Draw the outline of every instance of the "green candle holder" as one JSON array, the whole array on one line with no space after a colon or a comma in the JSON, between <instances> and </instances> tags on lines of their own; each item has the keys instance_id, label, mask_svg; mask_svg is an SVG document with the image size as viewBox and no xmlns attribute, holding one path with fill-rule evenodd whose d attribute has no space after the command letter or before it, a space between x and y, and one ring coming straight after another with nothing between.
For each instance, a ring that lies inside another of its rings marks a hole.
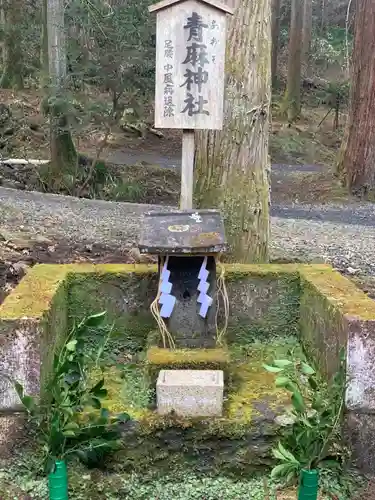
<instances>
[{"instance_id":1,"label":"green candle holder","mask_svg":"<svg viewBox=\"0 0 375 500\"><path fill-rule=\"evenodd\" d=\"M317 500L318 496L319 481L319 477L318 470L302 470L301 472L299 489L298 494L298 500Z\"/></svg>"},{"instance_id":2,"label":"green candle holder","mask_svg":"<svg viewBox=\"0 0 375 500\"><path fill-rule=\"evenodd\" d=\"M49 492L49 496L50 500L68 500L68 479L67 472L66 463L63 459L63 461L55 461L55 468L53 472L49 474L48 479Z\"/></svg>"}]
</instances>

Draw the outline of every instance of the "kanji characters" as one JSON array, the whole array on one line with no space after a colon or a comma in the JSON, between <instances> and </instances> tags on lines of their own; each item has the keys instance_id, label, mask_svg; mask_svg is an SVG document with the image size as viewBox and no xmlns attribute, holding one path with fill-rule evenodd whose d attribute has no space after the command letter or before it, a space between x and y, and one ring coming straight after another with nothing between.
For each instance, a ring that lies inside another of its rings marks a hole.
<instances>
[{"instance_id":1,"label":"kanji characters","mask_svg":"<svg viewBox=\"0 0 375 500\"><path fill-rule=\"evenodd\" d=\"M201 16L194 11L189 19L188 17L187 23L184 27L184 29L189 29L189 33L188 42L192 40L199 42L202 42L203 38L203 28L207 28L209 26L203 23Z\"/></svg>"},{"instance_id":2,"label":"kanji characters","mask_svg":"<svg viewBox=\"0 0 375 500\"><path fill-rule=\"evenodd\" d=\"M190 65L194 68L186 68L184 75L185 80L180 87L186 86L187 94L184 101L185 107L180 111L191 117L197 114L204 114L209 115L209 111L204 106L209 103L201 94L197 98L192 94L194 86L196 86L199 94L203 91L203 85L207 83L209 76L208 70L204 70L204 66L209 63L207 47L203 42L203 29L208 28L208 24L205 23L200 15L196 12L192 12L191 16L187 18L186 24L184 25L184 29L189 30L189 35L187 41L192 43L186 47L187 52L183 64Z\"/></svg>"},{"instance_id":3,"label":"kanji characters","mask_svg":"<svg viewBox=\"0 0 375 500\"><path fill-rule=\"evenodd\" d=\"M192 66L196 66L198 62L198 64L203 67L205 64L209 63L207 56L208 55L207 50L207 46L203 44L192 43L192 45L187 47L187 54L183 64L188 64L189 62Z\"/></svg>"},{"instance_id":4,"label":"kanji characters","mask_svg":"<svg viewBox=\"0 0 375 500\"><path fill-rule=\"evenodd\" d=\"M173 99L171 95L167 96L165 94L164 99L164 116L167 117L173 117L175 114L175 104L173 103Z\"/></svg>"},{"instance_id":5,"label":"kanji characters","mask_svg":"<svg viewBox=\"0 0 375 500\"><path fill-rule=\"evenodd\" d=\"M167 58L173 58L173 47L172 40L165 40L164 47L164 56Z\"/></svg>"},{"instance_id":6,"label":"kanji characters","mask_svg":"<svg viewBox=\"0 0 375 500\"><path fill-rule=\"evenodd\" d=\"M209 115L209 111L204 109L204 105L208 103L208 100L203 100L203 96L199 96L197 101L191 93L187 92L187 97L184 101L185 105L185 108L180 112L184 113L187 112L188 116L192 116L198 114L202 114Z\"/></svg>"},{"instance_id":7,"label":"kanji characters","mask_svg":"<svg viewBox=\"0 0 375 500\"><path fill-rule=\"evenodd\" d=\"M188 68L185 73L184 76L186 78L185 82L181 85L181 87L186 85L188 91L190 92L193 84L196 84L198 87L198 92L200 93L202 89L202 84L207 83L208 79L208 72L203 70L202 66L198 67L197 71L193 71Z\"/></svg>"}]
</instances>

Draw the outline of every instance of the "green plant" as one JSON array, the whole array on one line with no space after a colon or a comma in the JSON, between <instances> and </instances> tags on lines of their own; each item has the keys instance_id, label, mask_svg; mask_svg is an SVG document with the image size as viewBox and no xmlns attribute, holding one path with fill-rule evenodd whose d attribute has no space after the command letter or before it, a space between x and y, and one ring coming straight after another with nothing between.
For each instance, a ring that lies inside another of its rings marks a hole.
<instances>
[{"instance_id":1,"label":"green plant","mask_svg":"<svg viewBox=\"0 0 375 500\"><path fill-rule=\"evenodd\" d=\"M280 463L273 468L271 477L281 479L290 482L299 476L301 469L312 470L318 468L325 469L342 467L345 450L341 443L340 425L343 409L344 393L346 385L345 360L344 350L340 355L340 365L338 371L329 382L320 377L314 369L307 363L299 360L293 361L285 359L274 360L272 365L263 365L266 370L277 375L275 382L277 387L286 389L291 395L290 425L288 430L280 441L277 448L273 449L274 456Z\"/></svg>"},{"instance_id":2,"label":"green plant","mask_svg":"<svg viewBox=\"0 0 375 500\"><path fill-rule=\"evenodd\" d=\"M139 202L145 196L146 192L146 188L140 184L135 181L125 181L122 179L113 179L113 183L107 183L103 190L106 198L111 200L118 201L135 202Z\"/></svg>"},{"instance_id":3,"label":"green plant","mask_svg":"<svg viewBox=\"0 0 375 500\"><path fill-rule=\"evenodd\" d=\"M24 394L24 389L18 382L14 382L16 390L21 401L27 412L31 424L36 427L38 436L42 446L44 467L47 473L52 471L56 460L63 460L72 455L76 455L86 465L98 465L106 454L118 447L120 434L120 423L129 420L128 414L110 415L108 410L102 407L102 401L107 395L104 378L93 384L89 380L90 367L94 364L98 367L98 361L103 352L107 338L98 348L97 352L87 356L84 346L84 341L88 329L97 328L101 325L106 313L100 313L86 318L72 328L60 350L55 353L53 361L53 370L47 385L44 397L39 399Z\"/></svg>"},{"instance_id":4,"label":"green plant","mask_svg":"<svg viewBox=\"0 0 375 500\"><path fill-rule=\"evenodd\" d=\"M150 389L150 383L145 373L144 367L140 367L135 364L125 364L122 369L121 377L125 380L121 393L121 399L128 404L130 408L140 409L147 408L150 404L154 396L154 389Z\"/></svg>"},{"instance_id":5,"label":"green plant","mask_svg":"<svg viewBox=\"0 0 375 500\"><path fill-rule=\"evenodd\" d=\"M357 470L348 470L343 472L342 470L325 469L320 471L319 484L320 482L320 491L332 499L347 500L351 500L354 498L360 498L356 496L361 488L362 489L365 484L365 479Z\"/></svg>"}]
</instances>

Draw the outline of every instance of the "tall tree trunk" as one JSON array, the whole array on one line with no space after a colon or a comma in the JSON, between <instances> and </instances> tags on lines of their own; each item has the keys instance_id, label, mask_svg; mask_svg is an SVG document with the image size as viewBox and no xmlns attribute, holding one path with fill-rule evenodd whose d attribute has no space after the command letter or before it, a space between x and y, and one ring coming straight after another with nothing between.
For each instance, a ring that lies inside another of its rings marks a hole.
<instances>
[{"instance_id":1,"label":"tall tree trunk","mask_svg":"<svg viewBox=\"0 0 375 500\"><path fill-rule=\"evenodd\" d=\"M69 123L67 109L67 102L64 88L66 77L66 52L64 18L64 0L47 0L46 9L46 29L48 45L48 63L50 84L49 93L50 131L50 147L51 161L48 172L48 181L49 185L53 190L58 191L64 186L64 181L65 173L69 175L70 179L74 179L77 171L77 155L69 127Z\"/></svg>"},{"instance_id":2,"label":"tall tree trunk","mask_svg":"<svg viewBox=\"0 0 375 500\"><path fill-rule=\"evenodd\" d=\"M308 64L310 52L312 32L312 0L304 0L303 11L303 33L302 37L303 37L302 43L303 51L302 59L304 64Z\"/></svg>"},{"instance_id":3,"label":"tall tree trunk","mask_svg":"<svg viewBox=\"0 0 375 500\"><path fill-rule=\"evenodd\" d=\"M301 92L300 88L301 84L301 63L302 35L303 13L303 6L301 0L292 0L291 11L291 18L289 44L288 65L287 85L285 97L285 104L284 108L288 115L289 122L294 121L300 115L301 101Z\"/></svg>"},{"instance_id":4,"label":"tall tree trunk","mask_svg":"<svg viewBox=\"0 0 375 500\"><path fill-rule=\"evenodd\" d=\"M43 88L48 80L49 70L48 43L47 20L47 4L48 0L42 0L42 23L41 38L40 53L41 71L41 75L40 79L41 87Z\"/></svg>"},{"instance_id":5,"label":"tall tree trunk","mask_svg":"<svg viewBox=\"0 0 375 500\"><path fill-rule=\"evenodd\" d=\"M230 259L239 262L266 262L268 258L269 220L269 160L268 155L269 113L271 93L271 34L270 25L271 17L270 0L238 0L236 10L229 27L226 67L226 94L224 124L222 131L203 131L196 134L197 142L195 173L195 198L199 207L218 207L223 213L228 241L231 248Z\"/></svg>"},{"instance_id":6,"label":"tall tree trunk","mask_svg":"<svg viewBox=\"0 0 375 500\"><path fill-rule=\"evenodd\" d=\"M320 32L323 36L326 30L326 26L327 8L327 0L321 0L321 13Z\"/></svg>"},{"instance_id":7,"label":"tall tree trunk","mask_svg":"<svg viewBox=\"0 0 375 500\"><path fill-rule=\"evenodd\" d=\"M0 23L1 31L5 33L5 16L4 1L6 0L0 0ZM2 39L0 43L1 63L3 67L5 64L5 53L4 40Z\"/></svg>"},{"instance_id":8,"label":"tall tree trunk","mask_svg":"<svg viewBox=\"0 0 375 500\"><path fill-rule=\"evenodd\" d=\"M375 49L375 0L358 0L355 17L355 32L352 63L352 78L350 107L345 137L338 164L338 171L352 194L375 197L375 61L374 57Z\"/></svg>"},{"instance_id":9,"label":"tall tree trunk","mask_svg":"<svg viewBox=\"0 0 375 500\"><path fill-rule=\"evenodd\" d=\"M272 9L271 13L272 23L271 33L272 45L271 71L272 77L272 83L273 87L277 87L277 76L278 58L279 44L280 22L280 14L281 0L272 0Z\"/></svg>"},{"instance_id":10,"label":"tall tree trunk","mask_svg":"<svg viewBox=\"0 0 375 500\"><path fill-rule=\"evenodd\" d=\"M21 24L22 20L23 4L22 0L2 0L2 4L5 16L5 28L3 49L4 59L4 64L3 73L0 80L0 88L14 88L18 89L23 88L23 77L22 44L22 28Z\"/></svg>"}]
</instances>

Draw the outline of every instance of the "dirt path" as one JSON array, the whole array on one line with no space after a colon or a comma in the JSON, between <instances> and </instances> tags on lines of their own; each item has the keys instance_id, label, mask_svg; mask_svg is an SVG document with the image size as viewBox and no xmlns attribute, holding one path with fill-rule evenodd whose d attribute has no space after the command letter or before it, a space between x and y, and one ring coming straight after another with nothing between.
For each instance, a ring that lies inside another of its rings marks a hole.
<instances>
[{"instance_id":1,"label":"dirt path","mask_svg":"<svg viewBox=\"0 0 375 500\"><path fill-rule=\"evenodd\" d=\"M278 204L272 204L271 209L271 215L275 217L294 219L300 219L331 222L342 224L350 224L375 227L375 205L370 203L343 205L328 204L310 205L294 203L292 205ZM181 169L181 159L178 150L174 156L159 155L160 153L152 151L138 151L122 149L118 149L110 153L107 158L111 163L119 165L132 165L136 163L140 163L156 165L163 168ZM279 182L288 183L288 175L295 173L314 173L327 171L326 167L319 165L299 165L273 164L271 168L271 176L273 185Z\"/></svg>"},{"instance_id":2,"label":"dirt path","mask_svg":"<svg viewBox=\"0 0 375 500\"><path fill-rule=\"evenodd\" d=\"M108 153L107 160L110 162L117 165L132 165L136 163L143 163L155 165L164 168L181 168L181 153L179 150L175 152L175 155L162 155L158 152L146 151L141 152L132 150L118 149ZM315 165L298 165L272 164L272 173L278 175L287 174L293 172L319 172L325 169L323 166Z\"/></svg>"}]
</instances>

